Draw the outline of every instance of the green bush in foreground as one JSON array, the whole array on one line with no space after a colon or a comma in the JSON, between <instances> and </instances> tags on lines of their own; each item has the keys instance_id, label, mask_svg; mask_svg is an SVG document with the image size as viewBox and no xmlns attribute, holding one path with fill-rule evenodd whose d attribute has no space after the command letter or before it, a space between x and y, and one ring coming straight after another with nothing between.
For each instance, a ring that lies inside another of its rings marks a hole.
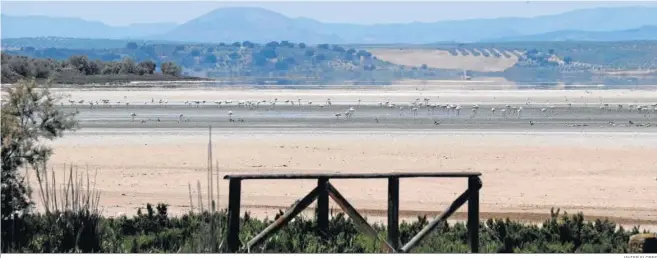
<instances>
[{"instance_id":1,"label":"green bush in foreground","mask_svg":"<svg viewBox=\"0 0 657 258\"><path fill-rule=\"evenodd\" d=\"M149 204L144 211L140 209L137 215L130 217L106 218L84 210L73 212L55 212L48 214L25 214L2 221L2 252L113 252L128 253L133 252L176 253L224 252L226 212L188 214L178 217L168 217L167 205L161 204L154 207ZM640 232L636 227L629 231L607 220L585 221L582 214L570 215L556 211L541 225L529 225L509 220L488 220L482 223L480 229L480 240L481 252L492 253L619 253L628 252L628 241L630 236ZM381 252L380 244L358 233L351 220L339 213L330 220L328 238L323 238L316 232L316 221L300 216L261 244L248 251L255 253L370 253ZM443 224L413 251L421 253L466 253L469 249L467 243L467 228L463 222L451 225ZM260 220L252 218L246 212L241 219L240 241L244 244L271 223L269 219ZM400 226L400 236L403 244L429 223L424 216L411 223L403 222ZM374 227L385 239L385 227L377 223Z\"/></svg>"}]
</instances>

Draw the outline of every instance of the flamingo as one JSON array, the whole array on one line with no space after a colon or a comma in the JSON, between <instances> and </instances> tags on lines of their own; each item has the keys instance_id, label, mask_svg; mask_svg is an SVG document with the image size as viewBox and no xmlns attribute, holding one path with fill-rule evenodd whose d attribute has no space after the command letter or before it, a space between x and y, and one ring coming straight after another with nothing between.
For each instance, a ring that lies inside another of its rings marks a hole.
<instances>
[{"instance_id":1,"label":"flamingo","mask_svg":"<svg viewBox=\"0 0 657 258\"><path fill-rule=\"evenodd\" d=\"M523 107L519 107L517 111L516 110L517 114L517 118L519 119L521 118L521 114L523 110Z\"/></svg>"}]
</instances>

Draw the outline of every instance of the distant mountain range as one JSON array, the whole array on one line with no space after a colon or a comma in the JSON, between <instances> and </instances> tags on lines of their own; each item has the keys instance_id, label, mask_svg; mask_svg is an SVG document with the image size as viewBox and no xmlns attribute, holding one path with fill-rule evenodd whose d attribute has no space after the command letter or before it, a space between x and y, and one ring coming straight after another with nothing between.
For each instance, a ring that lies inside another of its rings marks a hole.
<instances>
[{"instance_id":1,"label":"distant mountain range","mask_svg":"<svg viewBox=\"0 0 657 258\"><path fill-rule=\"evenodd\" d=\"M522 42L535 41L533 42L544 41L624 41L647 40L657 40L657 26L643 26L636 29L612 31L592 31L570 30L557 31L540 34L521 36L500 38L486 40L483 42Z\"/></svg>"},{"instance_id":2,"label":"distant mountain range","mask_svg":"<svg viewBox=\"0 0 657 258\"><path fill-rule=\"evenodd\" d=\"M125 39L126 38L142 38L146 36L165 33L175 28L179 24L171 23L145 23L133 24L126 26L112 26L96 21L90 21L78 18L71 18L40 16L12 16L1 14L1 32L2 38L42 37L60 37L83 38Z\"/></svg>"},{"instance_id":3,"label":"distant mountain range","mask_svg":"<svg viewBox=\"0 0 657 258\"><path fill-rule=\"evenodd\" d=\"M608 41L629 40L657 40L657 7L633 7L601 8L577 10L560 14L525 18L512 18L478 19L424 23L390 24L366 25L326 23L307 18L291 18L266 9L246 7L234 8L220 8L180 25L171 23L155 24L137 24L121 27L114 27L95 21L89 21L76 18L62 18L39 16L25 16L21 17L2 15L2 38L37 37L53 36L62 37L156 40L216 43L220 42L249 41L262 43L285 40L310 44L328 43L337 44L359 43L364 44L422 44L438 42L523 41L550 41L573 40Z\"/></svg>"}]
</instances>

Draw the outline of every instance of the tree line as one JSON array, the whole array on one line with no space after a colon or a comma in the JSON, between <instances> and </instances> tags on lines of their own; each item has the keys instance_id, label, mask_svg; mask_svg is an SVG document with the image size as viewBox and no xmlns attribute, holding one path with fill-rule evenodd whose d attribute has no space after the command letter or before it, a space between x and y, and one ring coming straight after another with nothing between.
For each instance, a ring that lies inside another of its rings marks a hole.
<instances>
[{"instance_id":1,"label":"tree line","mask_svg":"<svg viewBox=\"0 0 657 258\"><path fill-rule=\"evenodd\" d=\"M164 62L159 65L159 71L157 71L157 64L151 60L136 62L131 57L125 57L117 61L112 61L90 60L86 55L73 55L64 60L57 60L50 58L42 59L16 55L12 55L2 52L1 60L2 62L1 74L3 83L13 83L23 79L47 79L56 76L88 76L103 75L107 76L118 75L129 75L144 76L153 75L159 72L164 75L176 77L180 76L182 71L181 67L172 62Z\"/></svg>"}]
</instances>

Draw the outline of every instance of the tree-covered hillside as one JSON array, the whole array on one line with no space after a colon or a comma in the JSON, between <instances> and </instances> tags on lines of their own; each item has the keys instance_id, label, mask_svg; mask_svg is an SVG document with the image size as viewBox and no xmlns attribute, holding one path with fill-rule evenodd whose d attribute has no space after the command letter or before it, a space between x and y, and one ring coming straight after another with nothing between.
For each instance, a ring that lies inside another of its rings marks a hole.
<instances>
[{"instance_id":1,"label":"tree-covered hillside","mask_svg":"<svg viewBox=\"0 0 657 258\"><path fill-rule=\"evenodd\" d=\"M121 48L89 49L39 48L28 46L6 51L11 54L28 56L36 58L49 58L59 60L65 60L72 56L82 55L87 56L89 60L99 60L104 62L115 61L130 58L138 62L150 60L159 65L165 62L173 62L183 67L183 74L206 77L253 82L276 81L280 83L316 83L346 81L369 83L382 83L403 78L430 78L459 77L460 71L444 71L422 67L404 67L379 60L368 51L336 45L324 44L313 46L285 41L273 41L266 44L256 44L248 41L240 42L212 44L188 44L184 45L164 44L140 44L131 41Z\"/></svg>"},{"instance_id":2,"label":"tree-covered hillside","mask_svg":"<svg viewBox=\"0 0 657 258\"><path fill-rule=\"evenodd\" d=\"M610 84L653 84L657 83L657 64L657 41L597 42L515 42L493 43L440 43L428 45L342 45L324 44L314 45L285 41L274 41L264 44L257 44L249 41L212 44L196 44L152 43L141 41L91 40L63 38L42 38L37 40L17 39L2 44L13 46L5 49L8 54L41 58L63 60L80 55L87 56L89 60L118 61L129 58L137 62L152 60L158 67L164 62L172 62L181 66L183 75L213 78L230 83L283 84L386 84L406 79L434 80L455 80L464 79L464 73L475 79L479 77L502 77L517 83ZM442 50L457 59L434 59L430 56L422 56L436 62L460 62L460 57L469 62L479 62L471 57L513 60L511 66L500 72L477 72L466 67L426 65L416 60L403 64L371 54L375 48ZM640 77L631 74L618 77L619 72L633 72L640 71ZM74 48L86 42L97 48Z\"/></svg>"}]
</instances>

